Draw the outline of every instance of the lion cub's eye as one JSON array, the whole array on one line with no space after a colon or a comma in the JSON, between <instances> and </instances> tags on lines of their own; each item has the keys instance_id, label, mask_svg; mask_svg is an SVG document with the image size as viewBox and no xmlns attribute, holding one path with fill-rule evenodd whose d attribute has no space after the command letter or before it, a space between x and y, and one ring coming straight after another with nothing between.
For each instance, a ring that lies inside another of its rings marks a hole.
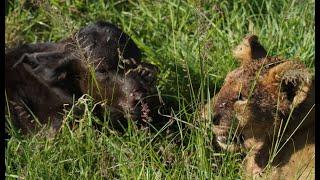
<instances>
[{"instance_id":1,"label":"lion cub's eye","mask_svg":"<svg viewBox=\"0 0 320 180\"><path fill-rule=\"evenodd\" d=\"M235 99L238 100L244 100L244 98L242 94L243 93L239 93L236 97Z\"/></svg>"}]
</instances>

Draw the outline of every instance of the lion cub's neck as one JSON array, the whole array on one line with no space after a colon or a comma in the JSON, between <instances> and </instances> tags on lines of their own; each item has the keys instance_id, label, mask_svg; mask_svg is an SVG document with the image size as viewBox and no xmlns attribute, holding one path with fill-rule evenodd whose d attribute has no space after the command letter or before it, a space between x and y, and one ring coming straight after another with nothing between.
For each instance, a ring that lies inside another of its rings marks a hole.
<instances>
[{"instance_id":1,"label":"lion cub's neck","mask_svg":"<svg viewBox=\"0 0 320 180\"><path fill-rule=\"evenodd\" d=\"M315 151L315 145L314 147L315 139L315 122L314 99L314 80L313 82L312 88L306 99L295 111L293 115L294 119L291 119L284 137L281 144L286 143L280 151L272 162L272 166L277 168L273 172L272 177L277 177L280 173L282 177L277 178L284 179L309 179L314 177ZM300 124L298 131L296 128Z\"/></svg>"}]
</instances>

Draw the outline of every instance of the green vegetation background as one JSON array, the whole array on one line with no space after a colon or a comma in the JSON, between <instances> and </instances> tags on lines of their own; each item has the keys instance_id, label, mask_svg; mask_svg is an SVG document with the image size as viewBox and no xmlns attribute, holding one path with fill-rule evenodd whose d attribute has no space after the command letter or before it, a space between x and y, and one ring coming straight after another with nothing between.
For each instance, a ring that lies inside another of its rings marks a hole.
<instances>
[{"instance_id":1,"label":"green vegetation background","mask_svg":"<svg viewBox=\"0 0 320 180\"><path fill-rule=\"evenodd\" d=\"M153 133L130 126L126 132L121 134L104 127L100 132L91 127L93 119L90 109L90 102L86 101L88 108L85 115L79 119L79 126L72 130L67 124L55 138L48 138L40 134L30 137L21 137L8 127L11 137L7 142L5 157L7 179L165 179L240 179L242 174L241 163L241 155L218 151L213 145L212 140L214 136L207 122L198 122L196 112L198 103L204 103L220 88L227 73L238 66L229 51L248 33L255 33L270 55L280 55L286 58L301 59L313 72L315 55L315 43L314 16L315 2L311 0L296 0L292 1L278 0L242 0L232 1L226 0L218 1L174 0L136 1L124 0L114 1L92 0L53 0L49 1L39 0L11 0L5 22L5 33L6 49L24 43L58 41L71 35L81 27L98 20L108 21L118 25L133 38L143 52L143 60L157 65L160 69L158 88L163 97L173 105L171 114L174 120L186 125L177 132L166 134L165 127L158 133ZM72 121L73 117L67 117L68 121Z\"/></svg>"}]
</instances>

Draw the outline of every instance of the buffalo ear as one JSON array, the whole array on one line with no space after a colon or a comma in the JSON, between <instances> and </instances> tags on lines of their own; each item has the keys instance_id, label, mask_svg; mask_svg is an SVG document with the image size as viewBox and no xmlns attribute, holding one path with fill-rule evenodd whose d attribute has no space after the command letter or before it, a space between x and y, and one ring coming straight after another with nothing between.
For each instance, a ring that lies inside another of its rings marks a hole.
<instances>
[{"instance_id":1,"label":"buffalo ear","mask_svg":"<svg viewBox=\"0 0 320 180\"><path fill-rule=\"evenodd\" d=\"M18 66L23 63L28 64L33 69L37 68L39 65L39 63L36 57L33 53L29 54L31 53L25 53L13 64L12 68L16 68Z\"/></svg>"},{"instance_id":2,"label":"buffalo ear","mask_svg":"<svg viewBox=\"0 0 320 180\"><path fill-rule=\"evenodd\" d=\"M276 90L284 95L284 100L290 104L290 109L294 108L303 102L306 98L312 88L312 81L313 83L312 75L304 65L298 62L294 61L287 61L280 64L270 69L268 73L264 77L262 81L264 86L268 86L273 85L271 86L277 87Z\"/></svg>"}]
</instances>

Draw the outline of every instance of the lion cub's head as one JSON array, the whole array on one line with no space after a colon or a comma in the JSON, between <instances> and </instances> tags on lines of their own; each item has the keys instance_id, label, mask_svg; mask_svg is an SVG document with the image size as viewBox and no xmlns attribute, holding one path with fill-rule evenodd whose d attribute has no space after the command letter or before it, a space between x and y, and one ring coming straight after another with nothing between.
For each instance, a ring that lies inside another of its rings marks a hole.
<instances>
[{"instance_id":1,"label":"lion cub's head","mask_svg":"<svg viewBox=\"0 0 320 180\"><path fill-rule=\"evenodd\" d=\"M268 135L272 135L279 128L280 124L286 122L293 109L301 108L309 97L308 95L313 86L312 76L304 65L297 61L283 60L276 57L267 57L266 52L259 42L257 36L251 35L244 38L242 42L233 51L233 55L241 62L241 66L228 74L220 91L201 111L202 118L209 120L213 123L213 130L216 136L217 143L224 149L231 151L237 151L242 147L246 149L259 148L263 146L265 139ZM290 117L294 118L294 112Z\"/></svg>"}]
</instances>

